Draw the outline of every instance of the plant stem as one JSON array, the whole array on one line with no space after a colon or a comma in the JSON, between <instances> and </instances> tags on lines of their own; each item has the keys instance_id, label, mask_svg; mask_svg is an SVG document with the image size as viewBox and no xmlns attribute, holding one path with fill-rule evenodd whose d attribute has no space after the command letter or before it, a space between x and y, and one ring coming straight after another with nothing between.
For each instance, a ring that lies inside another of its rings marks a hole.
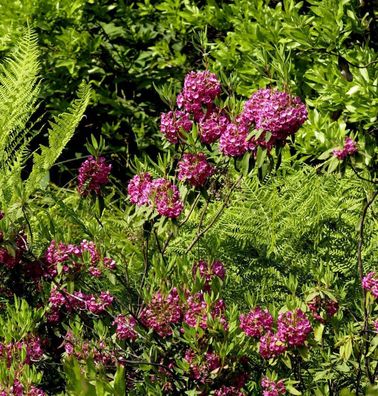
<instances>
[{"instance_id":1,"label":"plant stem","mask_svg":"<svg viewBox=\"0 0 378 396\"><path fill-rule=\"evenodd\" d=\"M232 193L242 178L244 176L240 175L236 181L231 187L221 207L213 218L210 222L203 230L198 232L196 236L192 241L186 250L185 254L189 253L194 246L205 233L211 228L221 215L223 211L227 205L230 199Z\"/></svg>"}]
</instances>

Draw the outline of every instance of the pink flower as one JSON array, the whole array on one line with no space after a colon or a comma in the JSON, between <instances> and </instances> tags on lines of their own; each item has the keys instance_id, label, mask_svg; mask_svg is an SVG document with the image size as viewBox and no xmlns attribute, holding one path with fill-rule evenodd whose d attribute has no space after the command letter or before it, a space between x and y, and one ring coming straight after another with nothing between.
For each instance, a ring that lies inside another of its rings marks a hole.
<instances>
[{"instance_id":1,"label":"pink flower","mask_svg":"<svg viewBox=\"0 0 378 396\"><path fill-rule=\"evenodd\" d=\"M147 173L142 173L134 176L131 180L128 185L128 194L132 203L138 206L145 205L149 203L149 196L151 191L152 179L150 174L146 172Z\"/></svg>"},{"instance_id":2,"label":"pink flower","mask_svg":"<svg viewBox=\"0 0 378 396\"><path fill-rule=\"evenodd\" d=\"M103 262L105 267L109 269L110 270L115 270L116 268L116 263L114 259L108 257L104 257Z\"/></svg>"},{"instance_id":3,"label":"pink flower","mask_svg":"<svg viewBox=\"0 0 378 396\"><path fill-rule=\"evenodd\" d=\"M357 144L354 140L349 137L345 137L345 141L344 146L342 149L335 149L332 151L334 156L341 160L345 159L346 157L350 155L354 155L358 150L357 148Z\"/></svg>"},{"instance_id":4,"label":"pink flower","mask_svg":"<svg viewBox=\"0 0 378 396\"><path fill-rule=\"evenodd\" d=\"M248 142L246 141L248 134L248 130L244 126L230 123L227 127L225 131L220 138L220 150L224 155L233 157L237 157L243 155L247 151L248 147Z\"/></svg>"},{"instance_id":5,"label":"pink flower","mask_svg":"<svg viewBox=\"0 0 378 396\"><path fill-rule=\"evenodd\" d=\"M187 113L180 111L170 111L167 113L161 113L161 119L160 130L169 142L173 144L178 144L183 138L182 132L184 131L187 132L191 130L192 126L192 122L189 118L189 116Z\"/></svg>"},{"instance_id":6,"label":"pink flower","mask_svg":"<svg viewBox=\"0 0 378 396\"><path fill-rule=\"evenodd\" d=\"M101 186L107 184L109 180L109 175L111 171L111 164L107 164L104 157L99 157L96 159L91 155L88 159L83 162L79 169L78 178L78 189L79 193L83 196L87 196L92 191L96 194L100 193Z\"/></svg>"},{"instance_id":7,"label":"pink flower","mask_svg":"<svg viewBox=\"0 0 378 396\"><path fill-rule=\"evenodd\" d=\"M112 324L117 326L116 329L116 335L118 339L122 340L127 339L134 340L137 338L137 334L135 330L136 322L136 321L132 316L128 317L128 318L123 315L118 315Z\"/></svg>"},{"instance_id":8,"label":"pink flower","mask_svg":"<svg viewBox=\"0 0 378 396\"><path fill-rule=\"evenodd\" d=\"M186 311L184 317L184 321L187 325L191 327L196 327L198 326L205 330L208 326L207 319L209 312L212 318L219 318L220 322L226 330L228 326L228 324L224 315L225 309L225 304L223 300L219 299L217 300L210 306L204 301L204 293L200 292L195 294L187 296L186 305Z\"/></svg>"},{"instance_id":9,"label":"pink flower","mask_svg":"<svg viewBox=\"0 0 378 396\"><path fill-rule=\"evenodd\" d=\"M260 355L265 359L268 359L276 357L285 352L287 348L285 344L277 335L272 333L271 331L267 331L267 333L260 338L260 342L259 351Z\"/></svg>"},{"instance_id":10,"label":"pink flower","mask_svg":"<svg viewBox=\"0 0 378 396\"><path fill-rule=\"evenodd\" d=\"M199 123L199 135L201 142L207 144L211 144L218 140L221 136L225 132L230 121L226 115L222 113L218 108L206 113L200 120Z\"/></svg>"},{"instance_id":11,"label":"pink flower","mask_svg":"<svg viewBox=\"0 0 378 396\"><path fill-rule=\"evenodd\" d=\"M265 376L262 380L261 384L263 388L263 396L277 396L286 394L286 389L283 380L275 381L272 380L266 377Z\"/></svg>"},{"instance_id":12,"label":"pink flower","mask_svg":"<svg viewBox=\"0 0 378 396\"><path fill-rule=\"evenodd\" d=\"M378 333L378 319L376 320L375 320L373 324L376 332Z\"/></svg>"},{"instance_id":13,"label":"pink flower","mask_svg":"<svg viewBox=\"0 0 378 396\"><path fill-rule=\"evenodd\" d=\"M283 342L287 343L290 346L302 346L307 339L312 329L311 325L307 317L300 308L293 311L288 311L280 314L278 318L277 324L278 330L277 334L279 339Z\"/></svg>"},{"instance_id":14,"label":"pink flower","mask_svg":"<svg viewBox=\"0 0 378 396\"><path fill-rule=\"evenodd\" d=\"M168 336L172 334L172 325L180 322L182 317L182 313L178 293L175 287L168 295L168 296L164 298L160 291L155 294L147 307L142 310L140 318L144 325L152 329L162 337Z\"/></svg>"},{"instance_id":15,"label":"pink flower","mask_svg":"<svg viewBox=\"0 0 378 396\"><path fill-rule=\"evenodd\" d=\"M320 296L316 296L307 304L314 318L322 323L324 323L326 319L334 316L338 310L338 305L337 301L335 301L327 297L322 299Z\"/></svg>"},{"instance_id":16,"label":"pink flower","mask_svg":"<svg viewBox=\"0 0 378 396\"><path fill-rule=\"evenodd\" d=\"M247 314L243 315L245 314L240 315L240 328L244 331L247 336L254 337L262 337L263 333L272 329L273 323L273 318L267 309L263 310L259 307L257 307L253 309Z\"/></svg>"},{"instance_id":17,"label":"pink flower","mask_svg":"<svg viewBox=\"0 0 378 396\"><path fill-rule=\"evenodd\" d=\"M221 388L217 389L214 394L216 396L242 396L246 394L243 392L238 388L234 386L230 386L222 385Z\"/></svg>"},{"instance_id":18,"label":"pink flower","mask_svg":"<svg viewBox=\"0 0 378 396\"><path fill-rule=\"evenodd\" d=\"M302 102L299 97L291 97L288 93L270 89L260 89L252 95L250 99L245 104L242 114L238 117L240 124L245 126L248 130L253 125L256 130L261 130L271 133L270 143L275 144L284 142L289 135L294 134L307 119L307 111L306 107ZM265 133L259 141L261 143L265 141Z\"/></svg>"},{"instance_id":19,"label":"pink flower","mask_svg":"<svg viewBox=\"0 0 378 396\"><path fill-rule=\"evenodd\" d=\"M178 176L179 180L188 182L191 185L195 187L200 187L204 185L209 177L214 173L214 167L208 163L206 156L202 153L194 154L189 153L185 153L181 159L178 164Z\"/></svg>"},{"instance_id":20,"label":"pink flower","mask_svg":"<svg viewBox=\"0 0 378 396\"><path fill-rule=\"evenodd\" d=\"M367 290L377 299L378 297L378 277L375 272L370 272L363 278L362 283L363 288Z\"/></svg>"},{"instance_id":21,"label":"pink flower","mask_svg":"<svg viewBox=\"0 0 378 396\"><path fill-rule=\"evenodd\" d=\"M150 198L153 205L155 207L159 214L170 218L174 218L178 217L181 213L184 207L183 203L180 199L179 191L176 185L172 184L168 179L160 178L152 181Z\"/></svg>"},{"instance_id":22,"label":"pink flower","mask_svg":"<svg viewBox=\"0 0 378 396\"><path fill-rule=\"evenodd\" d=\"M179 108L183 108L194 115L195 120L198 121L202 114L202 105L211 106L214 100L221 92L221 85L215 74L212 73L206 70L197 72L192 71L185 77L183 91L177 96L177 103Z\"/></svg>"},{"instance_id":23,"label":"pink flower","mask_svg":"<svg viewBox=\"0 0 378 396\"><path fill-rule=\"evenodd\" d=\"M31 386L30 391L29 391L27 396L45 396L46 394L43 390L34 386Z\"/></svg>"}]
</instances>

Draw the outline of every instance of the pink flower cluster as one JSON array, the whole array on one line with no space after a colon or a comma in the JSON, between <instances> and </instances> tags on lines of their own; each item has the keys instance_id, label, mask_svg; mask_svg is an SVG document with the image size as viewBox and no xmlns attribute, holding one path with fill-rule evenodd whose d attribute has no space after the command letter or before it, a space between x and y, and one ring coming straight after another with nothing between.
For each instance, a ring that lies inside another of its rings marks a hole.
<instances>
[{"instance_id":1,"label":"pink flower cluster","mask_svg":"<svg viewBox=\"0 0 378 396\"><path fill-rule=\"evenodd\" d=\"M211 144L218 140L226 128L230 121L224 112L215 106L214 99L221 93L221 85L215 74L208 71L202 71L196 72L192 71L185 78L183 90L177 97L177 103L179 110L161 114L161 124L160 129L170 143L176 144L183 140L182 131L189 132L193 124L190 117L198 123L199 137L202 143L207 144Z\"/></svg>"},{"instance_id":2,"label":"pink flower cluster","mask_svg":"<svg viewBox=\"0 0 378 396\"><path fill-rule=\"evenodd\" d=\"M207 261L203 260L198 261L200 262L194 264L192 270L193 276L196 276L197 272L198 272L201 278L205 280L205 283L203 289L204 291L209 292L211 289L211 283L212 279L216 276L223 280L224 280L226 273L224 266L222 262L217 260L210 265Z\"/></svg>"},{"instance_id":3,"label":"pink flower cluster","mask_svg":"<svg viewBox=\"0 0 378 396\"><path fill-rule=\"evenodd\" d=\"M109 180L109 176L112 167L110 163L108 165L104 157L98 157L97 159L91 156L82 163L79 169L78 176L78 191L82 196L86 196L92 192L96 194L100 193L101 186L107 184Z\"/></svg>"},{"instance_id":4,"label":"pink flower cluster","mask_svg":"<svg viewBox=\"0 0 378 396\"><path fill-rule=\"evenodd\" d=\"M7 366L10 367L13 360L19 360L19 355L24 348L26 352L26 356L24 361L19 363L29 365L33 362L37 362L42 358L43 354L40 338L35 336L31 336L21 341L7 343L9 344L0 343L0 358L7 361Z\"/></svg>"},{"instance_id":5,"label":"pink flower cluster","mask_svg":"<svg viewBox=\"0 0 378 396\"><path fill-rule=\"evenodd\" d=\"M264 332L271 330L273 326L273 317L267 309L263 310L259 307L257 307L253 309L247 314L243 315L245 314L240 315L240 328L244 331L247 336L254 337L258 337L258 338L262 336Z\"/></svg>"},{"instance_id":6,"label":"pink flower cluster","mask_svg":"<svg viewBox=\"0 0 378 396\"><path fill-rule=\"evenodd\" d=\"M234 157L243 155L247 150L255 152L257 145L270 150L275 145L283 145L286 141L287 137L295 133L307 119L307 111L306 107L302 102L299 97L294 97L285 92L271 89L260 89L252 95L250 99L246 102L243 111L236 118L235 123L228 125L226 131L222 134L220 142L220 150L225 155ZM248 140L248 136L252 127L257 130L263 131L257 139L253 137ZM269 139L266 133L270 133Z\"/></svg>"},{"instance_id":7,"label":"pink flower cluster","mask_svg":"<svg viewBox=\"0 0 378 396\"><path fill-rule=\"evenodd\" d=\"M362 283L363 288L367 290L377 299L378 299L378 274L377 276L375 272L370 272L363 278Z\"/></svg>"},{"instance_id":8,"label":"pink flower cluster","mask_svg":"<svg viewBox=\"0 0 378 396\"><path fill-rule=\"evenodd\" d=\"M205 154L201 153L195 154L189 153L185 153L181 159L178 164L178 177L180 181L186 181L191 185L195 187L200 187L204 185L209 177L214 173L214 167L207 160Z\"/></svg>"},{"instance_id":9,"label":"pink flower cluster","mask_svg":"<svg viewBox=\"0 0 378 396\"><path fill-rule=\"evenodd\" d=\"M203 357L201 356L197 356L193 350L190 349L186 351L184 358L190 365L190 377L194 380L200 383L205 383L210 373L211 372L221 367L221 361L219 356L213 352L206 352Z\"/></svg>"},{"instance_id":10,"label":"pink flower cluster","mask_svg":"<svg viewBox=\"0 0 378 396\"><path fill-rule=\"evenodd\" d=\"M47 264L47 268L45 270L45 276L53 278L57 276L58 272L58 265L62 265L62 273L78 273L83 267L83 257L87 254L89 257L89 266L88 271L92 276L99 277L103 274L99 267L101 260L101 258L94 242L90 241L84 240L79 245L59 243L53 240L50 244L45 254L45 260ZM103 263L106 268L111 269L115 269L115 262L110 258L104 258Z\"/></svg>"},{"instance_id":11,"label":"pink flower cluster","mask_svg":"<svg viewBox=\"0 0 378 396\"><path fill-rule=\"evenodd\" d=\"M192 122L189 118L188 114L182 111L170 111L167 113L161 113L161 119L160 130L169 142L173 144L178 144L183 138L182 131L189 132L192 127Z\"/></svg>"},{"instance_id":12,"label":"pink flower cluster","mask_svg":"<svg viewBox=\"0 0 378 396\"><path fill-rule=\"evenodd\" d=\"M203 106L211 107L215 98L221 93L221 85L216 75L206 70L204 71L196 72L192 71L185 77L183 91L177 96L177 103L179 108L184 108L188 113L193 113L195 120L199 120L203 113L202 105Z\"/></svg>"},{"instance_id":13,"label":"pink flower cluster","mask_svg":"<svg viewBox=\"0 0 378 396\"><path fill-rule=\"evenodd\" d=\"M269 331L260 338L260 342L259 351L260 355L265 359L275 358L287 350L287 345L279 338L278 334L274 334L273 332Z\"/></svg>"},{"instance_id":14,"label":"pink flower cluster","mask_svg":"<svg viewBox=\"0 0 378 396\"><path fill-rule=\"evenodd\" d=\"M147 327L152 329L162 337L166 337L172 335L172 325L180 323L182 316L182 311L178 293L175 287L165 298L159 291L153 297L150 303L142 310L140 318L141 322Z\"/></svg>"},{"instance_id":15,"label":"pink flower cluster","mask_svg":"<svg viewBox=\"0 0 378 396\"><path fill-rule=\"evenodd\" d=\"M0 396L10 396L8 395L15 396L45 396L46 394L44 391L32 385L27 393L25 393L24 387L21 382L17 379L15 379L9 391L1 389L0 387Z\"/></svg>"},{"instance_id":16,"label":"pink flower cluster","mask_svg":"<svg viewBox=\"0 0 378 396\"><path fill-rule=\"evenodd\" d=\"M136 322L135 318L131 316L127 317L123 315L118 315L115 319L112 325L116 325L116 337L121 340L125 340L126 339L130 340L134 340L137 338L137 334L135 330Z\"/></svg>"},{"instance_id":17,"label":"pink flower cluster","mask_svg":"<svg viewBox=\"0 0 378 396\"><path fill-rule=\"evenodd\" d=\"M288 311L280 314L278 318L277 324L278 336L280 340L286 343L291 347L300 346L304 345L304 344L312 330L311 324L305 314L301 309L297 309L294 311Z\"/></svg>"},{"instance_id":18,"label":"pink flower cluster","mask_svg":"<svg viewBox=\"0 0 378 396\"><path fill-rule=\"evenodd\" d=\"M357 144L354 140L349 137L346 137L345 140L344 147L341 149L334 149L333 152L334 157L336 157L340 160L344 160L347 156L355 154L358 150L357 148Z\"/></svg>"},{"instance_id":19,"label":"pink flower cluster","mask_svg":"<svg viewBox=\"0 0 378 396\"><path fill-rule=\"evenodd\" d=\"M226 306L223 300L219 299L210 305L205 301L203 292L192 294L188 294L187 296L185 308L184 321L187 325L194 328L198 326L205 330L208 326L208 314L210 314L213 319L218 318L225 329L228 329L228 324L224 314L225 314Z\"/></svg>"},{"instance_id":20,"label":"pink flower cluster","mask_svg":"<svg viewBox=\"0 0 378 396\"><path fill-rule=\"evenodd\" d=\"M263 396L277 396L286 394L286 389L283 380L275 381L272 380L266 377L265 376L262 380L261 384L263 389Z\"/></svg>"},{"instance_id":21,"label":"pink flower cluster","mask_svg":"<svg viewBox=\"0 0 378 396\"><path fill-rule=\"evenodd\" d=\"M94 314L100 314L106 311L107 308L112 304L114 297L108 292L101 292L99 296L95 296L92 294L88 294L78 291L70 294L64 289L59 292L56 287L51 290L49 301L51 305L50 311L48 316L48 320L54 323L59 322L62 310L65 309L65 311L69 313L80 310L90 312Z\"/></svg>"},{"instance_id":22,"label":"pink flower cluster","mask_svg":"<svg viewBox=\"0 0 378 396\"><path fill-rule=\"evenodd\" d=\"M246 335L253 337L260 338L259 352L264 359L268 359L276 357L283 353L290 347L303 346L312 329L311 325L306 315L299 309L292 311L288 311L279 315L277 322L277 333L273 333L273 318L268 310L263 310L259 307L256 307L247 314L240 315L240 327Z\"/></svg>"},{"instance_id":23,"label":"pink flower cluster","mask_svg":"<svg viewBox=\"0 0 378 396\"><path fill-rule=\"evenodd\" d=\"M378 319L376 320L375 320L373 324L376 332L378 333Z\"/></svg>"},{"instance_id":24,"label":"pink flower cluster","mask_svg":"<svg viewBox=\"0 0 378 396\"><path fill-rule=\"evenodd\" d=\"M248 149L249 145L247 141L248 133L248 129L244 126L240 124L229 124L226 129L226 130L222 135L220 139L220 150L224 155L233 157L237 157L243 155Z\"/></svg>"},{"instance_id":25,"label":"pink flower cluster","mask_svg":"<svg viewBox=\"0 0 378 396\"><path fill-rule=\"evenodd\" d=\"M238 388L234 386L227 386L223 385L222 387L216 390L215 389L214 395L217 396L243 396L246 394Z\"/></svg>"},{"instance_id":26,"label":"pink flower cluster","mask_svg":"<svg viewBox=\"0 0 378 396\"><path fill-rule=\"evenodd\" d=\"M207 144L211 144L215 142L225 133L230 121L226 114L218 109L214 108L209 111L203 116L201 118L199 122L199 136L202 143Z\"/></svg>"},{"instance_id":27,"label":"pink flower cluster","mask_svg":"<svg viewBox=\"0 0 378 396\"><path fill-rule=\"evenodd\" d=\"M148 205L150 201L149 202L149 198L151 191L152 183L152 179L151 175L147 172L134 176L130 181L128 185L128 194L130 198L131 203L138 205L136 206Z\"/></svg>"},{"instance_id":28,"label":"pink flower cluster","mask_svg":"<svg viewBox=\"0 0 378 396\"><path fill-rule=\"evenodd\" d=\"M104 341L99 340L91 341L82 340L81 338L75 337L71 331L68 331L65 336L63 345L66 353L69 356L75 356L78 360L82 360L86 361L91 356L97 365L115 365L116 361L116 356L114 352L106 345Z\"/></svg>"},{"instance_id":29,"label":"pink flower cluster","mask_svg":"<svg viewBox=\"0 0 378 396\"><path fill-rule=\"evenodd\" d=\"M156 208L157 212L161 215L171 218L175 218L180 215L184 207L183 203L180 199L179 191L176 185L172 184L169 180L162 178L152 180L151 176L147 173L143 173L139 175L135 175L128 185L128 192L131 202L139 206L146 205Z\"/></svg>"},{"instance_id":30,"label":"pink flower cluster","mask_svg":"<svg viewBox=\"0 0 378 396\"><path fill-rule=\"evenodd\" d=\"M321 298L320 296L316 296L307 304L315 320L317 320L322 323L325 323L326 319L330 318L334 316L338 310L338 302L329 298Z\"/></svg>"},{"instance_id":31,"label":"pink flower cluster","mask_svg":"<svg viewBox=\"0 0 378 396\"><path fill-rule=\"evenodd\" d=\"M189 363L190 367L189 366L190 371L189 375L191 379L200 384L207 384L214 374L215 371L222 368L222 363L220 357L215 352L211 351L196 354L192 349L188 349L185 354L184 359ZM242 396L245 394L240 390L245 384L248 378L248 377L244 372L238 374L232 378L228 378L227 384L222 385L220 388L216 389L214 394L220 396Z\"/></svg>"}]
</instances>

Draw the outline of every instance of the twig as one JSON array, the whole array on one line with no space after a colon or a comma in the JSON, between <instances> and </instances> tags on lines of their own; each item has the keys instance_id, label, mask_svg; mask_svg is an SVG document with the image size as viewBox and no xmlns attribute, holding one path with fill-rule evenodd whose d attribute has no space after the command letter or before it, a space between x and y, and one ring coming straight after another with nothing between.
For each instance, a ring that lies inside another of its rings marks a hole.
<instances>
[{"instance_id":1,"label":"twig","mask_svg":"<svg viewBox=\"0 0 378 396\"><path fill-rule=\"evenodd\" d=\"M179 227L182 227L189 219L200 198L200 196L202 195L198 194L191 207L188 214L184 220L179 224Z\"/></svg>"},{"instance_id":2,"label":"twig","mask_svg":"<svg viewBox=\"0 0 378 396\"><path fill-rule=\"evenodd\" d=\"M358 178L364 181L365 181L369 182L373 184L377 184L377 181L373 180L367 179L359 175L355 168L354 168L352 164L350 164L350 166L353 171Z\"/></svg>"},{"instance_id":3,"label":"twig","mask_svg":"<svg viewBox=\"0 0 378 396\"><path fill-rule=\"evenodd\" d=\"M228 203L232 193L235 188L243 177L241 174L238 179L236 181L231 187L221 207L216 214L209 224L201 231L199 231L188 247L185 252L186 254L189 253L194 246L203 235L211 228L221 215Z\"/></svg>"}]
</instances>

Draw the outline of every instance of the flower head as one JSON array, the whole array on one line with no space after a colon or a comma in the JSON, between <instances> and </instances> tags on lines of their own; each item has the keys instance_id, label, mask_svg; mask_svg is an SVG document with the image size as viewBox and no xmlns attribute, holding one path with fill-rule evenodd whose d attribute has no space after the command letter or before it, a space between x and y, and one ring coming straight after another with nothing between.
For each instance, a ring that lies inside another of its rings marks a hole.
<instances>
[{"instance_id":1,"label":"flower head","mask_svg":"<svg viewBox=\"0 0 378 396\"><path fill-rule=\"evenodd\" d=\"M192 127L192 122L189 118L188 114L182 111L170 111L167 113L161 113L161 119L160 130L169 142L173 144L178 144L183 136L181 131L190 131Z\"/></svg>"},{"instance_id":2,"label":"flower head","mask_svg":"<svg viewBox=\"0 0 378 396\"><path fill-rule=\"evenodd\" d=\"M111 164L107 164L104 157L98 157L97 159L91 156L83 162L79 169L78 178L78 191L82 196L86 196L93 191L96 195L100 193L101 186L107 184L109 180L109 176L112 167Z\"/></svg>"},{"instance_id":3,"label":"flower head","mask_svg":"<svg viewBox=\"0 0 378 396\"><path fill-rule=\"evenodd\" d=\"M197 121L202 116L202 105L210 106L221 91L221 85L216 75L206 70L197 72L192 71L185 76L183 91L177 96L177 103L179 108L183 108L188 112L192 113Z\"/></svg>"},{"instance_id":4,"label":"flower head","mask_svg":"<svg viewBox=\"0 0 378 396\"><path fill-rule=\"evenodd\" d=\"M178 176L179 180L188 182L191 185L195 187L200 187L204 185L209 177L214 173L214 168L207 160L206 156L202 153L195 154L189 153L185 153L178 164Z\"/></svg>"},{"instance_id":5,"label":"flower head","mask_svg":"<svg viewBox=\"0 0 378 396\"><path fill-rule=\"evenodd\" d=\"M243 125L230 123L227 127L225 131L220 138L220 150L224 155L233 157L237 157L243 155L247 151L248 147L247 137L248 135L248 130Z\"/></svg>"},{"instance_id":6,"label":"flower head","mask_svg":"<svg viewBox=\"0 0 378 396\"><path fill-rule=\"evenodd\" d=\"M286 343L290 346L302 346L307 339L312 329L311 325L307 317L300 308L293 311L288 311L280 314L277 323L278 331L277 335L280 340Z\"/></svg>"},{"instance_id":7,"label":"flower head","mask_svg":"<svg viewBox=\"0 0 378 396\"><path fill-rule=\"evenodd\" d=\"M378 275L374 272L370 272L363 278L362 283L363 288L367 290L377 299L378 299Z\"/></svg>"},{"instance_id":8,"label":"flower head","mask_svg":"<svg viewBox=\"0 0 378 396\"><path fill-rule=\"evenodd\" d=\"M225 132L230 121L228 117L218 109L213 109L202 117L199 122L199 136L202 143L207 144L211 144L218 140L223 133Z\"/></svg>"},{"instance_id":9,"label":"flower head","mask_svg":"<svg viewBox=\"0 0 378 396\"><path fill-rule=\"evenodd\" d=\"M267 309L263 310L259 307L253 309L247 314L240 315L240 327L244 332L247 336L254 337L262 337L263 333L272 329L273 323L273 318Z\"/></svg>"},{"instance_id":10,"label":"flower head","mask_svg":"<svg viewBox=\"0 0 378 396\"><path fill-rule=\"evenodd\" d=\"M139 206L145 205L149 203L149 195L151 191L151 187L152 179L151 175L147 172L134 176L130 181L128 185L128 192L131 202Z\"/></svg>"},{"instance_id":11,"label":"flower head","mask_svg":"<svg viewBox=\"0 0 378 396\"><path fill-rule=\"evenodd\" d=\"M286 389L283 381L281 380L277 381L277 382L270 379L266 377L264 377L261 382L261 383L263 390L263 396L277 396L286 394Z\"/></svg>"},{"instance_id":12,"label":"flower head","mask_svg":"<svg viewBox=\"0 0 378 396\"><path fill-rule=\"evenodd\" d=\"M357 147L357 143L352 139L349 137L345 137L345 141L344 145L342 149L334 149L332 152L334 156L341 160L345 159L348 156L353 155L358 151Z\"/></svg>"},{"instance_id":13,"label":"flower head","mask_svg":"<svg viewBox=\"0 0 378 396\"><path fill-rule=\"evenodd\" d=\"M173 184L168 180L164 178L160 178L152 181L151 188L150 199L154 207L155 207L159 214L170 218L174 218L178 217L181 213L184 207L183 203L180 199L180 195L177 186Z\"/></svg>"}]
</instances>

